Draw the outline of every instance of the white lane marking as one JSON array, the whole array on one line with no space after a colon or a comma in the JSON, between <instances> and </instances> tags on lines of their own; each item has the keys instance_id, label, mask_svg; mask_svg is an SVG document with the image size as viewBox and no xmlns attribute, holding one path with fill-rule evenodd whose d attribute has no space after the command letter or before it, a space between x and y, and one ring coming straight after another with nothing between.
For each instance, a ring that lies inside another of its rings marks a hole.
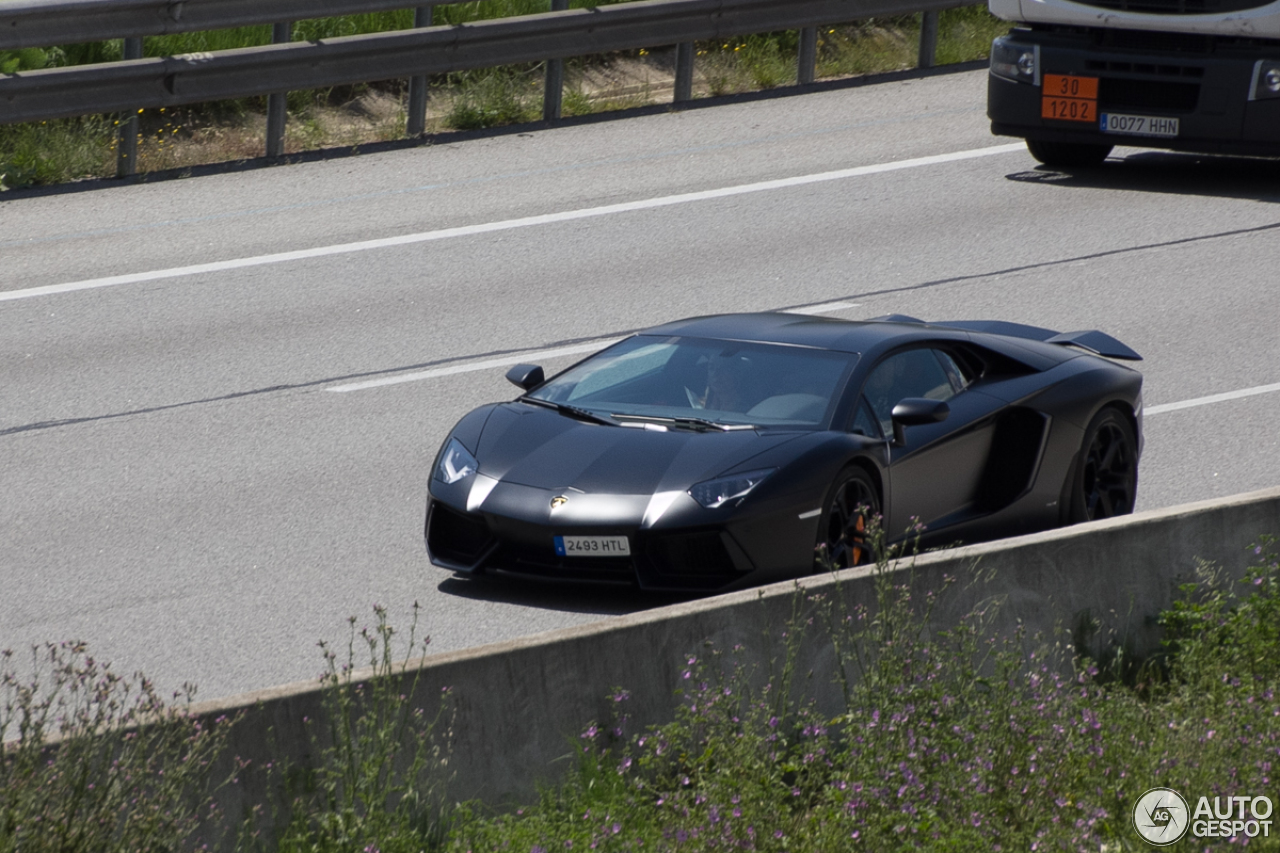
<instances>
[{"instance_id":1,"label":"white lane marking","mask_svg":"<svg viewBox=\"0 0 1280 853\"><path fill-rule=\"evenodd\" d=\"M1269 393L1280 392L1280 383L1259 386L1166 404L1146 407L1145 412L1148 416L1167 412L1207 405Z\"/></svg>"},{"instance_id":2,"label":"white lane marking","mask_svg":"<svg viewBox=\"0 0 1280 853\"><path fill-rule=\"evenodd\" d=\"M837 302L788 309L783 313L789 313L803 315L814 315L855 308L858 307L858 303Z\"/></svg>"},{"instance_id":3,"label":"white lane marking","mask_svg":"<svg viewBox=\"0 0 1280 853\"><path fill-rule=\"evenodd\" d=\"M349 392L482 370L511 366L528 361L593 352L618 342L624 338L612 338L572 346L528 352L484 360L458 364L395 376L330 387L324 390L332 392Z\"/></svg>"},{"instance_id":4,"label":"white lane marking","mask_svg":"<svg viewBox=\"0 0 1280 853\"><path fill-rule=\"evenodd\" d=\"M602 206L356 242L136 273L9 291L0 293L1 302L128 284L184 277L209 273L345 254L604 216L748 194L985 157L1025 150L1021 142L826 172Z\"/></svg>"},{"instance_id":5,"label":"white lane marking","mask_svg":"<svg viewBox=\"0 0 1280 853\"><path fill-rule=\"evenodd\" d=\"M405 374L330 387L324 390L334 392L349 392L435 378L445 376L511 366L521 363L563 356L593 352L623 340L617 336L570 346L523 352L495 358L467 362ZM841 302L832 302L793 310L786 313L817 314L857 307L855 303Z\"/></svg>"},{"instance_id":6,"label":"white lane marking","mask_svg":"<svg viewBox=\"0 0 1280 853\"><path fill-rule=\"evenodd\" d=\"M822 510L819 508L798 515L798 519L803 520L811 518L816 517L821 514Z\"/></svg>"}]
</instances>

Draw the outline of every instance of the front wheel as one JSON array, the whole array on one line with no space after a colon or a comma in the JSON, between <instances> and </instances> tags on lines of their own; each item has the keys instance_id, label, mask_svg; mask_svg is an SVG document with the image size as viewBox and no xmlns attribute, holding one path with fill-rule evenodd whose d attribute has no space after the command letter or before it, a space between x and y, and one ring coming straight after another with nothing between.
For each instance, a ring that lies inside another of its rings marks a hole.
<instances>
[{"instance_id":1,"label":"front wheel","mask_svg":"<svg viewBox=\"0 0 1280 853\"><path fill-rule=\"evenodd\" d=\"M868 531L869 520L879 513L879 503L874 484L868 474L861 468L854 467L845 470L836 479L827 496L818 533L815 568L837 570L874 562L874 557Z\"/></svg>"},{"instance_id":2,"label":"front wheel","mask_svg":"<svg viewBox=\"0 0 1280 853\"><path fill-rule=\"evenodd\" d=\"M1097 414L1086 429L1072 485L1069 521L1073 523L1109 518L1132 513L1136 500L1138 465L1137 447L1134 431L1128 419L1114 408L1106 408Z\"/></svg>"},{"instance_id":3,"label":"front wheel","mask_svg":"<svg viewBox=\"0 0 1280 853\"><path fill-rule=\"evenodd\" d=\"M1032 156L1041 163L1053 167L1076 168L1100 166L1112 150L1113 145L1103 144L1075 143L1027 139L1026 144Z\"/></svg>"}]
</instances>

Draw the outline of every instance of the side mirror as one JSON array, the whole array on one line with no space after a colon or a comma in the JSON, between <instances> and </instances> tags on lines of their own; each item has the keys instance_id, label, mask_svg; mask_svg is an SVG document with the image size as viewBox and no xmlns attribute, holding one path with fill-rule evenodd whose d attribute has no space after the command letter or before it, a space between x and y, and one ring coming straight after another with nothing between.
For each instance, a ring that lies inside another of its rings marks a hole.
<instances>
[{"instance_id":1,"label":"side mirror","mask_svg":"<svg viewBox=\"0 0 1280 853\"><path fill-rule=\"evenodd\" d=\"M894 431L894 445L905 446L905 427L944 422L949 415L950 409L946 402L924 398L905 398L893 407L891 414Z\"/></svg>"},{"instance_id":2,"label":"side mirror","mask_svg":"<svg viewBox=\"0 0 1280 853\"><path fill-rule=\"evenodd\" d=\"M545 375L542 367L538 365L526 364L517 364L506 373L506 379L526 391L530 390L545 381Z\"/></svg>"}]
</instances>

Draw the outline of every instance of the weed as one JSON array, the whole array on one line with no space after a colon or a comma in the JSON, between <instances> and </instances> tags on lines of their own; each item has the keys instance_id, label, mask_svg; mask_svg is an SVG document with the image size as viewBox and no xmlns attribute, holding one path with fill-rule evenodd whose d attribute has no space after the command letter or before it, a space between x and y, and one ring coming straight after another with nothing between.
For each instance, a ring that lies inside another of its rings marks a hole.
<instances>
[{"instance_id":1,"label":"weed","mask_svg":"<svg viewBox=\"0 0 1280 853\"><path fill-rule=\"evenodd\" d=\"M503 67L449 75L453 92L451 105L445 118L447 124L459 130L469 130L530 121L540 116L542 78L537 73L538 67L523 68Z\"/></svg>"},{"instance_id":2,"label":"weed","mask_svg":"<svg viewBox=\"0 0 1280 853\"><path fill-rule=\"evenodd\" d=\"M0 191L20 188L25 186L68 182L89 176L100 175L114 169L114 122L98 115L83 118L56 120L36 123L0 126Z\"/></svg>"},{"instance_id":3,"label":"weed","mask_svg":"<svg viewBox=\"0 0 1280 853\"><path fill-rule=\"evenodd\" d=\"M444 788L448 764L440 723L448 725L446 696L429 709L415 704L421 669L406 674L409 658L425 652L430 638L416 639L418 605L414 605L414 621L409 631L404 658L397 661L394 648L395 630L387 623L386 608L374 605L375 626L356 631L353 617L344 661L325 643L320 643L328 670L323 677L325 714L323 724L309 723L309 733L318 762L306 776L305 788L292 805L292 819L278 840L278 851L317 853L375 849L387 853L413 853L439 844L444 835ZM355 681L357 650L366 655L371 672L366 680Z\"/></svg>"},{"instance_id":4,"label":"weed","mask_svg":"<svg viewBox=\"0 0 1280 853\"><path fill-rule=\"evenodd\" d=\"M883 556L874 571L874 596L865 606L850 602L839 584L811 596L799 591L779 659L765 671L744 664L741 646L686 657L673 722L632 734L622 712L612 724L592 724L582 733L580 766L561 787L544 790L537 804L506 815L486 815L474 806L458 812L450 849L653 849L797 851L918 849L976 851L1003 849L1129 849L1137 843L1128 817L1139 794L1157 784L1212 796L1267 791L1280 740L1276 636L1280 634L1280 567L1266 539L1240 593L1198 585L1183 592L1195 596L1164 615L1175 650L1170 679L1143 693L1115 680L1105 684L1091 659L1071 659L1068 649L1016 631L1010 636L991 635L995 603L988 600L946 632L931 629L932 609L946 589L920 591L911 566L889 573ZM844 710L824 716L799 686L796 649L808 642L834 650L833 677L843 682ZM620 710L629 698L620 691L614 698Z\"/></svg>"},{"instance_id":5,"label":"weed","mask_svg":"<svg viewBox=\"0 0 1280 853\"><path fill-rule=\"evenodd\" d=\"M0 652L0 735L18 735L16 740L0 745L0 851L96 851L166 851L190 843L202 820L213 818L218 809L209 794L209 767L225 747L230 720L203 721L187 714L195 689L187 685L167 703L144 676L121 677L91 656L83 643L70 642L33 648L29 677L20 677L11 651Z\"/></svg>"}]
</instances>

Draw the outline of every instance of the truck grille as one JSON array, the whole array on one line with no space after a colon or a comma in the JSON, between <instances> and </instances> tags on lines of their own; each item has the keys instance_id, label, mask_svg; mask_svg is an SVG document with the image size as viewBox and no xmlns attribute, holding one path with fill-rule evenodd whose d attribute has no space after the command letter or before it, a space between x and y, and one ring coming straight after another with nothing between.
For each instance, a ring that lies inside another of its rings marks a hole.
<instances>
[{"instance_id":1,"label":"truck grille","mask_svg":"<svg viewBox=\"0 0 1280 853\"><path fill-rule=\"evenodd\" d=\"M1086 65L1087 71L1103 74L1110 73L1139 74L1173 78L1181 77L1198 79L1204 77L1205 69L1200 66L1191 66L1108 60L1087 60Z\"/></svg>"},{"instance_id":2,"label":"truck grille","mask_svg":"<svg viewBox=\"0 0 1280 853\"><path fill-rule=\"evenodd\" d=\"M1099 83L1099 108L1110 110L1153 110L1162 112L1189 113L1195 110L1199 95L1200 84L1105 77Z\"/></svg>"},{"instance_id":3,"label":"truck grille","mask_svg":"<svg viewBox=\"0 0 1280 853\"><path fill-rule=\"evenodd\" d=\"M1077 0L1083 5L1129 12L1176 15L1219 14L1257 8L1267 5L1271 0L1211 0Z\"/></svg>"},{"instance_id":4,"label":"truck grille","mask_svg":"<svg viewBox=\"0 0 1280 853\"><path fill-rule=\"evenodd\" d=\"M1219 46L1230 47L1238 40L1234 38L1199 34L1113 29L1099 29L1094 31L1097 45L1103 49L1150 51L1162 53L1213 54Z\"/></svg>"}]
</instances>

